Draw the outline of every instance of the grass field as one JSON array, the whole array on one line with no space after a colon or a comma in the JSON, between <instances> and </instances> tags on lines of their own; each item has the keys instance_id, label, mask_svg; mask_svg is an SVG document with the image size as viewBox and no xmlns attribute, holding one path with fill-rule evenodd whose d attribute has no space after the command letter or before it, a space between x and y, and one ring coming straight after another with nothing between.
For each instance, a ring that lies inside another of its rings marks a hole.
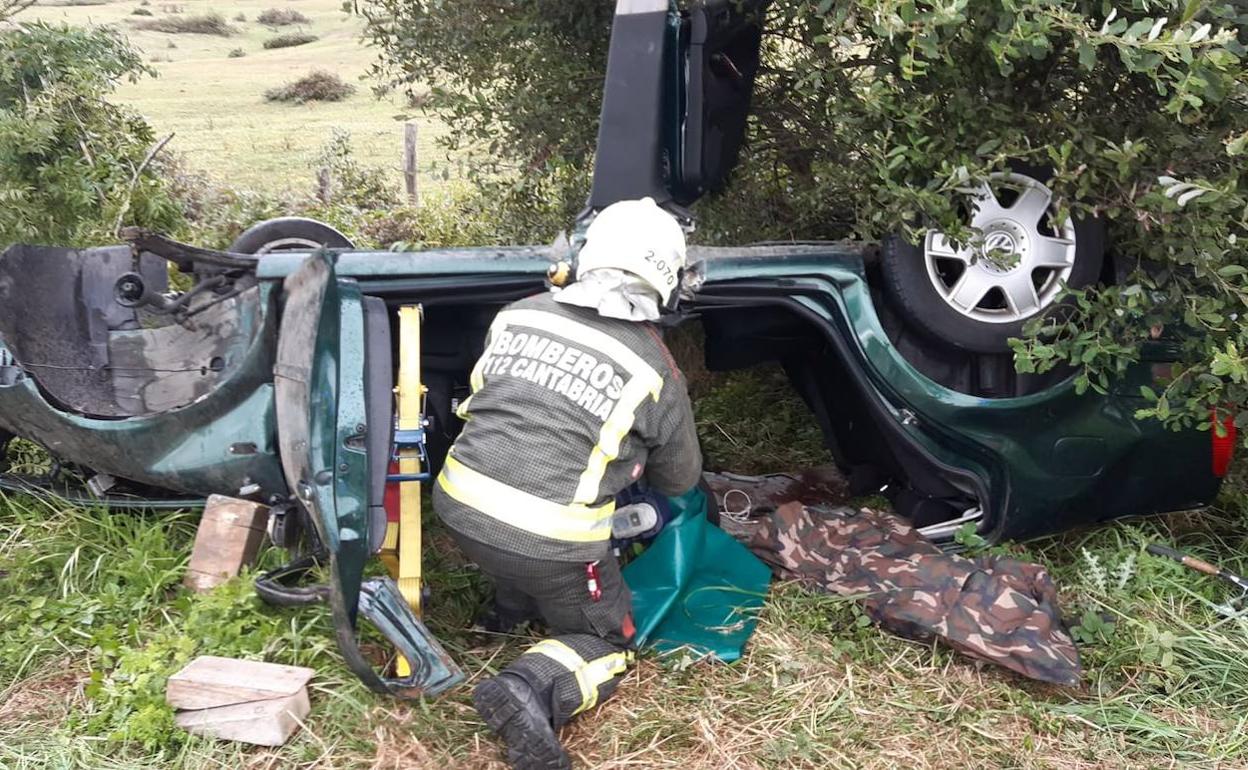
<instances>
[{"instance_id":1,"label":"grass field","mask_svg":"<svg viewBox=\"0 0 1248 770\"><path fill-rule=\"evenodd\" d=\"M124 31L159 72L159 77L121 86L115 101L133 106L148 119L159 135L177 134L169 147L186 155L193 165L229 187L274 193L290 190L310 193L315 183L313 159L334 128L350 130L360 162L390 168L396 186L401 183L403 115L409 114L419 123L421 185L435 188L442 183L442 169L451 168L434 143L443 126L407 107L399 96L378 100L371 91L372 81L360 80L376 56L360 42L361 19L344 12L340 0L238 0L229 3L210 0L155 0L143 7L138 0L110 0L100 5L38 5L18 15L18 20L40 19L78 24L110 24ZM355 94L342 102L295 105L265 102L262 93L317 68L330 70L358 87ZM153 19L196 16L216 12L237 32L229 37L198 34L173 34L135 29L134 23ZM294 8L308 18L310 23L274 29L255 21L268 8ZM319 41L296 47L266 50L263 43L280 32L300 30L319 35ZM152 12L152 17L132 15L139 8ZM241 48L246 56L230 58L232 50Z\"/></svg>"},{"instance_id":2,"label":"grass field","mask_svg":"<svg viewBox=\"0 0 1248 770\"><path fill-rule=\"evenodd\" d=\"M1002 550L1048 565L1062 590L1063 608L1077 622L1086 678L1076 689L1037 684L929 644L906 641L877 630L848 600L810 594L793 585L775 585L744 659L729 666L644 656L613 700L565 730L563 737L580 768L993 768L1248 767L1248 620L1224 618L1217 609L1232 598L1223 585L1142 552L1148 540L1167 541L1242 572L1248 570L1248 532L1242 487L1235 485L1208 511L1116 523ZM336 651L324 611L264 608L245 578L200 597L187 595L178 587L195 525L193 514L119 514L9 497L0 502L0 695L0 768L503 768L498 749L470 707L467 685L435 701L406 703L371 695L347 672ZM314 665L313 711L304 730L282 749L254 749L189 737L173 728L163 701L164 678L201 652ZM817 436L775 372L755 372L697 388L699 429L717 462L746 472L818 461ZM427 620L474 681L497 670L533 639L475 634L465 631L483 594L479 578L431 522L426 565L434 593Z\"/></svg>"}]
</instances>

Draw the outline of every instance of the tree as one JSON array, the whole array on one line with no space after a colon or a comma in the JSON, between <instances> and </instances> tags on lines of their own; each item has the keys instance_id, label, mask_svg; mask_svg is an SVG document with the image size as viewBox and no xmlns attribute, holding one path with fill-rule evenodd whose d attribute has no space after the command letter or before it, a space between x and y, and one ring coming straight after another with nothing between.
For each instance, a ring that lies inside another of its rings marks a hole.
<instances>
[{"instance_id":1,"label":"tree","mask_svg":"<svg viewBox=\"0 0 1248 770\"><path fill-rule=\"evenodd\" d=\"M1241 428L1248 423L1248 326L1238 321L1248 316L1248 179L1242 164L1248 149L1248 9L1231 0L775 0L767 11L763 69L758 79L749 140L735 183L720 199L701 203L701 232L725 239L857 236L870 239L931 226L967 236L960 220L971 190L992 171L1020 162L1053 168L1051 186L1065 210L1104 217L1115 249L1118 283L1077 292L1072 303L1036 320L1014 350L1020 371L1045 370L1066 362L1079 367L1077 386L1102 391L1160 334L1177 345L1180 362L1160 388L1142 390L1151 405L1139 413L1177 426L1210 425L1210 413L1235 411ZM603 0L544 0L504 5L491 0L360 0L370 37L383 51L377 71L390 86L431 83L429 106L452 125L451 144L484 143L529 185L543 183L573 206L582 198L590 165L612 4Z\"/></svg>"},{"instance_id":2,"label":"tree","mask_svg":"<svg viewBox=\"0 0 1248 770\"><path fill-rule=\"evenodd\" d=\"M177 225L178 211L165 195L161 182L143 165L155 139L150 128L137 114L105 101L120 80L153 73L119 33L107 27L83 29L37 23L24 23L0 29L0 245L18 241L75 245L112 239L116 219L165 229Z\"/></svg>"}]
</instances>

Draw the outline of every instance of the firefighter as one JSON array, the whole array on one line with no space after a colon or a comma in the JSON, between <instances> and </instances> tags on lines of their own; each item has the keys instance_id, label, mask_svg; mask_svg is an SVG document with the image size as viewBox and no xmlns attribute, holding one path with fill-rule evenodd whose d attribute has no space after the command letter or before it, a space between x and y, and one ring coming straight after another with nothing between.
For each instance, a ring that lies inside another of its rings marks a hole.
<instances>
[{"instance_id":1,"label":"firefighter","mask_svg":"<svg viewBox=\"0 0 1248 770\"><path fill-rule=\"evenodd\" d=\"M632 659L633 623L630 594L610 547L615 495L640 480L661 495L682 495L700 481L701 459L686 383L653 323L664 308L673 306L686 256L684 233L675 219L648 199L617 202L601 211L588 228L573 284L507 305L491 323L483 354L471 373L472 394L458 410L466 424L450 451L433 493L434 508L466 555L490 577L496 590L492 628L504 631L529 618L540 618L552 634L473 690L474 705L492 731L502 738L513 768L570 768L555 732L572 718L611 696Z\"/></svg>"}]
</instances>

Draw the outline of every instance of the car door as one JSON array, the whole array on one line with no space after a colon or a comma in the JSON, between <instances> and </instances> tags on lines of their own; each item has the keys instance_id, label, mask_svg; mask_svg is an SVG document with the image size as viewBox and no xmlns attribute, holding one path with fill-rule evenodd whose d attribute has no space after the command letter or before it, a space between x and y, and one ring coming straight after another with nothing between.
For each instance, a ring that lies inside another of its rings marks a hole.
<instances>
[{"instance_id":1,"label":"car door","mask_svg":"<svg viewBox=\"0 0 1248 770\"><path fill-rule=\"evenodd\" d=\"M284 472L293 498L312 522L330 581L328 594L340 648L349 666L372 690L405 696L436 694L461 680L462 674L403 599L390 577L364 578L366 564L379 548L385 531L384 484L390 457L392 375L387 310L379 299L363 297L355 281L335 276L333 252L315 252L285 279L283 309L274 374L279 449ZM359 650L356 627L360 616L373 623L411 664L408 676L387 677L377 673Z\"/></svg>"}]
</instances>

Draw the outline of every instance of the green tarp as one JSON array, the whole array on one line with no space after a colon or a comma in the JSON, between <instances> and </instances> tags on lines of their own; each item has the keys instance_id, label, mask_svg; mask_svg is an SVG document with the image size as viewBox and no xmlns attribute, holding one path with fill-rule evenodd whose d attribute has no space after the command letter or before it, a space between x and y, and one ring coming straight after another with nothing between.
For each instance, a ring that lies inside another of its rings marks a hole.
<instances>
[{"instance_id":1,"label":"green tarp","mask_svg":"<svg viewBox=\"0 0 1248 770\"><path fill-rule=\"evenodd\" d=\"M622 573L631 590L639 647L651 647L663 652L686 648L700 655L712 655L725 662L737 661L756 624L757 616L764 603L771 576L771 570L742 545L708 521L706 514L707 498L699 488L671 500L674 517L646 551L626 566Z\"/></svg>"}]
</instances>

